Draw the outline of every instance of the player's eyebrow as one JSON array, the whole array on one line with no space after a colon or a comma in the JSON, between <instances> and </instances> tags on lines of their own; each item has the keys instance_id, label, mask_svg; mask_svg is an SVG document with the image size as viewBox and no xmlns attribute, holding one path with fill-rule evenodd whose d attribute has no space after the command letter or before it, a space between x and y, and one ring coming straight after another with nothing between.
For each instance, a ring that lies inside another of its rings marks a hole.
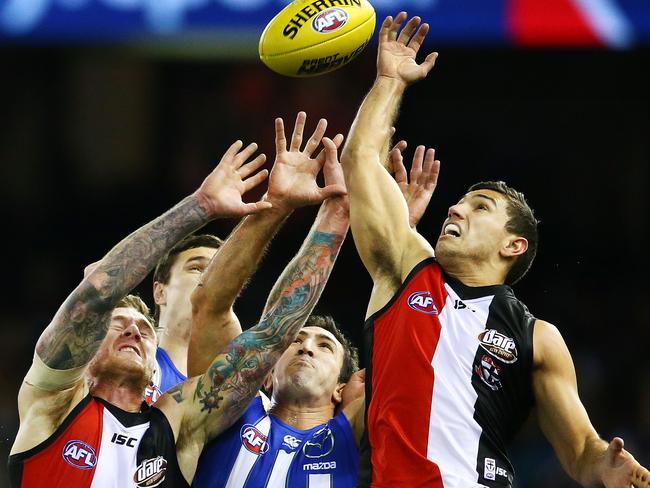
<instances>
[{"instance_id":1,"label":"player's eyebrow","mask_svg":"<svg viewBox=\"0 0 650 488\"><path fill-rule=\"evenodd\" d=\"M209 258L205 256L194 256L190 258L185 262L186 266L188 264L196 263L194 262L201 264L205 262L209 262Z\"/></svg>"},{"instance_id":2,"label":"player's eyebrow","mask_svg":"<svg viewBox=\"0 0 650 488\"><path fill-rule=\"evenodd\" d=\"M484 194L478 193L480 194L476 194L472 196L486 199L490 201L496 208L497 204L497 200Z\"/></svg>"}]
</instances>

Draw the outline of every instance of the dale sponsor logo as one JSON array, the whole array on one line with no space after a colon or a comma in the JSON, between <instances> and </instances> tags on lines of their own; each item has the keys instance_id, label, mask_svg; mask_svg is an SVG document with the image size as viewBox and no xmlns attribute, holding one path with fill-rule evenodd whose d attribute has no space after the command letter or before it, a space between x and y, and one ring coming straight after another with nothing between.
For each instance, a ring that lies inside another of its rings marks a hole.
<instances>
[{"instance_id":1,"label":"dale sponsor logo","mask_svg":"<svg viewBox=\"0 0 650 488\"><path fill-rule=\"evenodd\" d=\"M267 437L254 426L250 424L247 424L242 427L241 432L242 443L246 449L255 454L261 455L267 452L270 446L267 441Z\"/></svg>"},{"instance_id":2,"label":"dale sponsor logo","mask_svg":"<svg viewBox=\"0 0 650 488\"><path fill-rule=\"evenodd\" d=\"M517 361L518 357L518 351L514 339L513 339L502 334L493 329L487 329L478 336L481 347L493 356L505 363L511 364Z\"/></svg>"},{"instance_id":3,"label":"dale sponsor logo","mask_svg":"<svg viewBox=\"0 0 650 488\"><path fill-rule=\"evenodd\" d=\"M159 456L155 458L144 460L136 469L133 480L138 487L143 488L151 488L160 485L164 480L166 475L167 463L166 459L162 456Z\"/></svg>"},{"instance_id":4,"label":"dale sponsor logo","mask_svg":"<svg viewBox=\"0 0 650 488\"><path fill-rule=\"evenodd\" d=\"M430 292L426 291L419 291L413 293L408 297L407 302L408 306L414 310L427 314L437 315L438 311L431 296Z\"/></svg>"},{"instance_id":5,"label":"dale sponsor logo","mask_svg":"<svg viewBox=\"0 0 650 488\"><path fill-rule=\"evenodd\" d=\"M337 30L345 25L348 20L348 15L345 10L338 8L331 8L322 12L315 17L312 22L312 27L315 32L327 34Z\"/></svg>"},{"instance_id":6,"label":"dale sponsor logo","mask_svg":"<svg viewBox=\"0 0 650 488\"><path fill-rule=\"evenodd\" d=\"M71 440L65 444L62 454L63 459L72 466L76 468L86 470L94 468L97 462L96 452L93 447L82 441L78 440Z\"/></svg>"}]
</instances>

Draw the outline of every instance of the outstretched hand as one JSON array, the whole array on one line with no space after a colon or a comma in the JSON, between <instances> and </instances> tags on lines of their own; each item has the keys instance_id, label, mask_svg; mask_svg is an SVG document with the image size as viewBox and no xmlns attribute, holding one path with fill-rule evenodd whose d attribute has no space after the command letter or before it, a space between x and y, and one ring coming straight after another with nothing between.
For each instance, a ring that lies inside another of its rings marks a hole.
<instances>
[{"instance_id":1,"label":"outstretched hand","mask_svg":"<svg viewBox=\"0 0 650 488\"><path fill-rule=\"evenodd\" d=\"M434 66L438 54L434 52L428 55L421 64L417 64L416 57L429 30L429 25L425 23L420 25L421 21L420 17L414 17L409 20L400 32L400 28L408 16L406 12L400 12L394 19L390 16L385 19L381 27L379 35L379 44L377 66L377 76L399 80L407 85L425 78Z\"/></svg>"},{"instance_id":2,"label":"outstretched hand","mask_svg":"<svg viewBox=\"0 0 650 488\"><path fill-rule=\"evenodd\" d=\"M603 463L602 482L606 488L628 488L632 486L636 488L650 488L650 472L638 463L634 457L629 452L624 449L624 443L623 439L616 437L610 443L605 453L605 458Z\"/></svg>"},{"instance_id":3,"label":"outstretched hand","mask_svg":"<svg viewBox=\"0 0 650 488\"><path fill-rule=\"evenodd\" d=\"M406 149L407 145L406 141L399 141L392 149L389 156L395 179L406 201L409 212L409 224L414 229L426 210L436 187L440 169L440 161L435 160L435 150L431 148L425 150L425 146L418 146L414 154L409 178L403 162L402 152Z\"/></svg>"},{"instance_id":4,"label":"outstretched hand","mask_svg":"<svg viewBox=\"0 0 650 488\"><path fill-rule=\"evenodd\" d=\"M328 122L324 119L319 120L314 132L305 145L304 149L301 149L306 118L305 112L298 112L290 144L288 150L283 120L279 118L275 120L276 142L276 158L269 180L268 199L275 206L282 208L292 209L308 205L317 204L328 198L345 195L346 191L342 178L332 178L332 171L336 169L330 165L326 167L327 153L324 149L314 159L312 155L323 139ZM325 187L319 187L316 178L325 165ZM337 135L333 140L336 147L341 146L343 135Z\"/></svg>"},{"instance_id":5,"label":"outstretched hand","mask_svg":"<svg viewBox=\"0 0 650 488\"><path fill-rule=\"evenodd\" d=\"M254 173L266 162L266 155L260 154L251 161L247 162L257 150L257 143L252 143L242 150L243 142L238 140L225 152L220 162L203 182L195 194L213 217L240 217L272 207L272 203L260 201L252 203L244 203L241 198L244 194L264 181L268 176L268 170L264 170Z\"/></svg>"}]
</instances>

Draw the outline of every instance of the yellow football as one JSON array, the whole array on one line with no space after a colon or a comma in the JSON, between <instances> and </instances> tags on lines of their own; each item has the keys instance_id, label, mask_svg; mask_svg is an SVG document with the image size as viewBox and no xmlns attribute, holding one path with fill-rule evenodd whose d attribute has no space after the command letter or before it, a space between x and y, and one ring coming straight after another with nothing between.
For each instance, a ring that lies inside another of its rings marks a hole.
<instances>
[{"instance_id":1,"label":"yellow football","mask_svg":"<svg viewBox=\"0 0 650 488\"><path fill-rule=\"evenodd\" d=\"M374 32L376 17L373 7L367 0L295 0L281 11L268 23L261 36L259 44L260 59L270 68L280 74L295 77L305 77L323 74L334 70L348 63L361 53L370 40Z\"/></svg>"}]
</instances>

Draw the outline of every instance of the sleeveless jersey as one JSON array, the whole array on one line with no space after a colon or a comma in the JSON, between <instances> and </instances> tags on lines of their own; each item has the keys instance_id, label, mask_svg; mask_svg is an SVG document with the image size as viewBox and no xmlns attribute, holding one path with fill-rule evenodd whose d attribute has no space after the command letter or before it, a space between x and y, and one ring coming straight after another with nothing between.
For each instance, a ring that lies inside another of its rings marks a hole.
<instances>
[{"instance_id":1,"label":"sleeveless jersey","mask_svg":"<svg viewBox=\"0 0 650 488\"><path fill-rule=\"evenodd\" d=\"M359 485L385 488L404 487L455 488L486 487L511 487L514 473L505 448L528 416L533 402L531 382L534 318L507 286L469 287L444 274L439 264L431 257L417 265L388 304L368 319L364 328L364 348L368 364L366 382L366 431L362 439Z\"/></svg>"},{"instance_id":2,"label":"sleeveless jersey","mask_svg":"<svg viewBox=\"0 0 650 488\"><path fill-rule=\"evenodd\" d=\"M244 414L233 426L206 446L200 458L192 486L200 488L352 488L356 486L358 467L358 452L352 430L344 414L340 413L326 423L308 430L296 430L275 417L266 413L260 397L256 397Z\"/></svg>"},{"instance_id":3,"label":"sleeveless jersey","mask_svg":"<svg viewBox=\"0 0 650 488\"><path fill-rule=\"evenodd\" d=\"M145 390L145 401L150 405L156 402L160 396L173 387L187 380L187 377L178 370L167 353L163 348L158 347L156 351L156 358L153 377L151 382Z\"/></svg>"},{"instance_id":4,"label":"sleeveless jersey","mask_svg":"<svg viewBox=\"0 0 650 488\"><path fill-rule=\"evenodd\" d=\"M178 467L174 436L166 417L160 410L143 405L143 413L128 413L102 400L88 395L77 405L60 426L47 440L30 450L10 456L9 465L12 487L17 488L138 488L157 486L163 488L188 487Z\"/></svg>"}]
</instances>

